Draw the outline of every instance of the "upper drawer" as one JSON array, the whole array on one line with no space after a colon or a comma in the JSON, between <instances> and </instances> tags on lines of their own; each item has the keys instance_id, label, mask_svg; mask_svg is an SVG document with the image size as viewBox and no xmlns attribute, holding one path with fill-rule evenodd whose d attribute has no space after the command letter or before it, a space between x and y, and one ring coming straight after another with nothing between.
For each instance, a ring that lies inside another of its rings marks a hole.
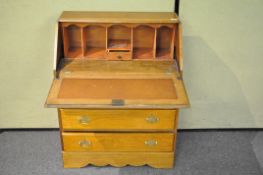
<instances>
[{"instance_id":1,"label":"upper drawer","mask_svg":"<svg viewBox=\"0 0 263 175\"><path fill-rule=\"evenodd\" d=\"M177 118L177 110L126 110L119 109L115 110L89 110L67 109L60 109L61 122L62 126L61 126L63 130L174 130Z\"/></svg>"},{"instance_id":2,"label":"upper drawer","mask_svg":"<svg viewBox=\"0 0 263 175\"><path fill-rule=\"evenodd\" d=\"M63 145L64 151L119 151L117 152L124 151L174 151L174 143L175 133L76 133L62 132L63 141Z\"/></svg>"}]
</instances>

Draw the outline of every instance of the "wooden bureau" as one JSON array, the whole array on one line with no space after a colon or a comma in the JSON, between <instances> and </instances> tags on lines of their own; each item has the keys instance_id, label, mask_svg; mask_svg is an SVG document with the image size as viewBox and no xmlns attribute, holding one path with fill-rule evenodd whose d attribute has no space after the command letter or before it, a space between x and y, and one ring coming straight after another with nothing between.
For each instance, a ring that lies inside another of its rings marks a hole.
<instances>
[{"instance_id":1,"label":"wooden bureau","mask_svg":"<svg viewBox=\"0 0 263 175\"><path fill-rule=\"evenodd\" d=\"M56 27L54 68L54 78L46 102L46 107L58 108L63 160L65 168L79 168L90 164L98 166L110 165L120 167L127 165L140 166L146 164L156 168L173 168L174 162L179 108L190 106L189 104L182 77L182 25L175 13L95 12L63 12Z\"/></svg>"}]
</instances>

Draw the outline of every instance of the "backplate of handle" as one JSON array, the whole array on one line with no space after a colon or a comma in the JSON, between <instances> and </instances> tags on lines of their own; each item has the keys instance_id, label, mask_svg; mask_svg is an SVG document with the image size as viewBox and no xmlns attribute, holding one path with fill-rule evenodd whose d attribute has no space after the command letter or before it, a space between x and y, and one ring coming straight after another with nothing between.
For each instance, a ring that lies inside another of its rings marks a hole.
<instances>
[{"instance_id":1,"label":"backplate of handle","mask_svg":"<svg viewBox=\"0 0 263 175\"><path fill-rule=\"evenodd\" d=\"M80 116L79 121L80 124L86 125L90 122L90 118L87 116Z\"/></svg>"},{"instance_id":2,"label":"backplate of handle","mask_svg":"<svg viewBox=\"0 0 263 175\"><path fill-rule=\"evenodd\" d=\"M157 140L147 140L143 143L145 143L145 145L150 146L154 146L158 144Z\"/></svg>"},{"instance_id":3,"label":"backplate of handle","mask_svg":"<svg viewBox=\"0 0 263 175\"><path fill-rule=\"evenodd\" d=\"M160 120L159 119L157 116L151 115L149 116L145 119L148 123L156 123Z\"/></svg>"},{"instance_id":4,"label":"backplate of handle","mask_svg":"<svg viewBox=\"0 0 263 175\"><path fill-rule=\"evenodd\" d=\"M91 144L91 142L87 140L81 140L79 143L79 144L82 148L86 148L90 146Z\"/></svg>"}]
</instances>

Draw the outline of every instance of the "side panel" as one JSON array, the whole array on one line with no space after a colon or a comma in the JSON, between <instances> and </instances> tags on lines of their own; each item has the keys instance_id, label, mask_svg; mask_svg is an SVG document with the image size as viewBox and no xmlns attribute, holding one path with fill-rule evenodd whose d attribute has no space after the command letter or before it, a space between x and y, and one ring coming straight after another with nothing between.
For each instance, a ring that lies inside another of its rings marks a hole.
<instances>
[{"instance_id":1,"label":"side panel","mask_svg":"<svg viewBox=\"0 0 263 175\"><path fill-rule=\"evenodd\" d=\"M174 45L175 47L175 54L176 60L178 64L180 72L184 71L183 70L183 57L182 42L182 23L178 23L178 25L177 25L175 33L176 33L175 36L175 41L174 39L175 43Z\"/></svg>"},{"instance_id":2,"label":"side panel","mask_svg":"<svg viewBox=\"0 0 263 175\"><path fill-rule=\"evenodd\" d=\"M60 61L63 56L63 50L62 52L63 47L62 36L62 31L58 22L55 27L55 33L54 50L54 56L53 69L54 77L57 78L58 76L58 66Z\"/></svg>"}]
</instances>

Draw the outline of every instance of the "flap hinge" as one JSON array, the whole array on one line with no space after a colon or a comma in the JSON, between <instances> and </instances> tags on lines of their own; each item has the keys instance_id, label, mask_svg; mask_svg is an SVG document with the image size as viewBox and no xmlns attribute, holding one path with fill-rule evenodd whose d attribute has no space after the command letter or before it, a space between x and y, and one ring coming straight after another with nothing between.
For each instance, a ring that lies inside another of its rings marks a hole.
<instances>
[{"instance_id":1,"label":"flap hinge","mask_svg":"<svg viewBox=\"0 0 263 175\"><path fill-rule=\"evenodd\" d=\"M125 104L123 99L112 99L112 106L124 106L124 104Z\"/></svg>"}]
</instances>

